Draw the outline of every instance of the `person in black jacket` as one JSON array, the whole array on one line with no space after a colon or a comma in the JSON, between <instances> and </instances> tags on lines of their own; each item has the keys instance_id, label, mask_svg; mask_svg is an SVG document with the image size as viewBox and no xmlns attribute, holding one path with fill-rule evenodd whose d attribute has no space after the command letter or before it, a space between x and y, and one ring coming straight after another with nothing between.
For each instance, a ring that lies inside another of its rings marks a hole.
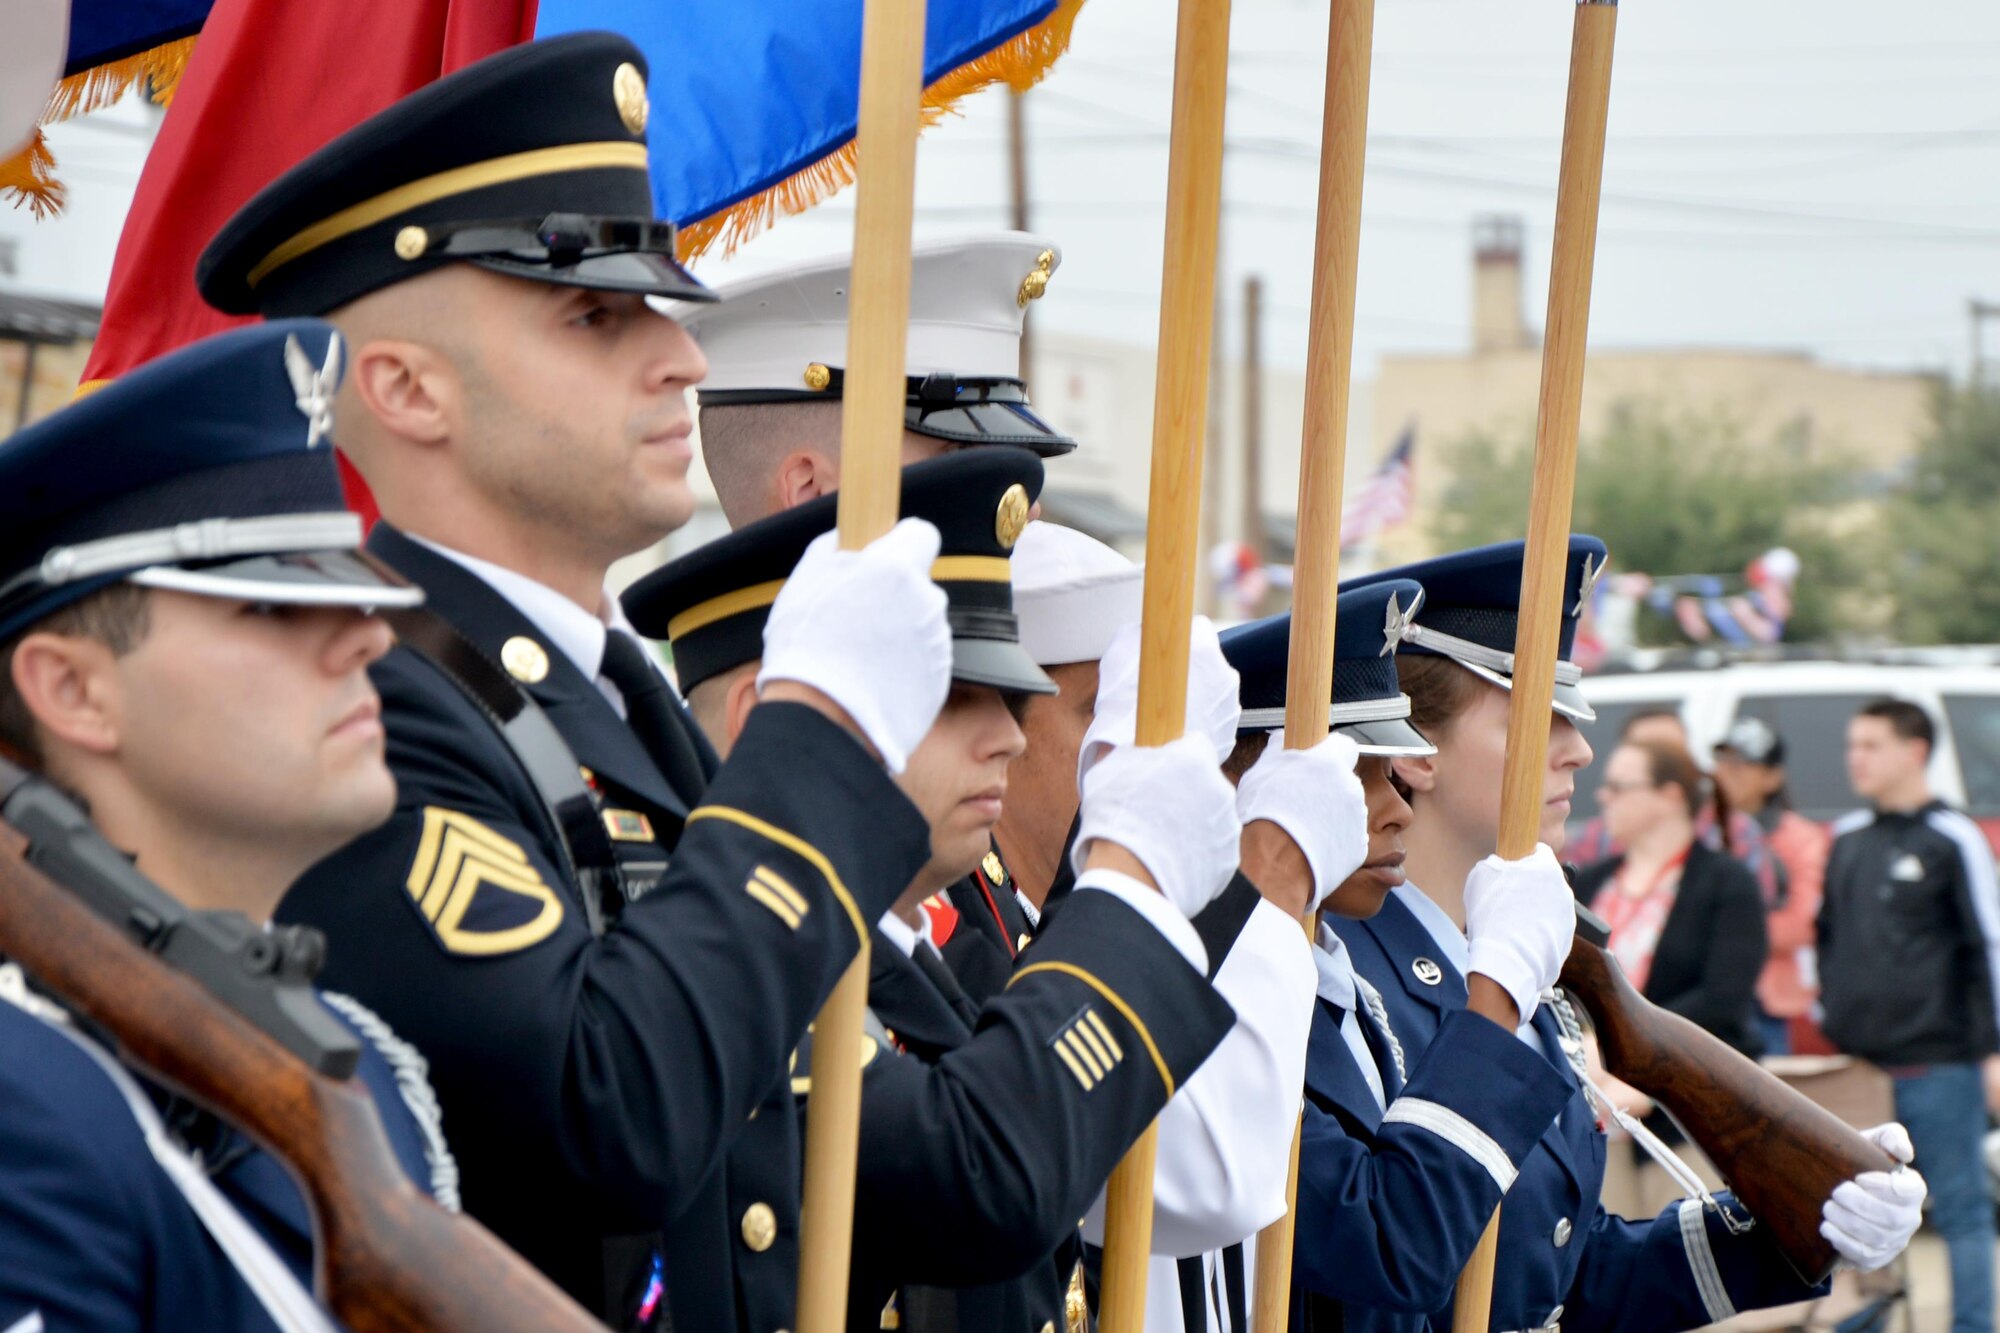
<instances>
[{"instance_id":1,"label":"person in black jacket","mask_svg":"<svg viewBox=\"0 0 2000 1333\"><path fill-rule=\"evenodd\" d=\"M1688 751L1667 741L1623 743L1610 757L1599 792L1608 827L1626 851L1583 870L1576 879L1576 895L1612 927L1610 949L1634 985L1651 1001L1697 1024L1749 1056L1760 1054L1762 1045L1755 1020L1754 988L1767 948L1761 897L1754 876L1742 863L1703 844L1695 835L1705 782Z\"/></svg>"},{"instance_id":2,"label":"person in black jacket","mask_svg":"<svg viewBox=\"0 0 2000 1333\"><path fill-rule=\"evenodd\" d=\"M1975 823L1933 796L1925 774L1934 743L1934 728L1924 709L1903 700L1882 700L1864 707L1848 724L1847 760L1852 786L1871 805L1837 822L1818 927L1825 1032L1841 1049L1883 1064L1893 1076L1897 1118L1907 1126L1925 1175L1933 1184L1931 1219L1948 1241L1956 1333L1993 1328L1994 1215L1985 1193L1979 1150L2000 1067L1996 1049L1996 959L2000 959L2000 900L1991 848Z\"/></svg>"}]
</instances>

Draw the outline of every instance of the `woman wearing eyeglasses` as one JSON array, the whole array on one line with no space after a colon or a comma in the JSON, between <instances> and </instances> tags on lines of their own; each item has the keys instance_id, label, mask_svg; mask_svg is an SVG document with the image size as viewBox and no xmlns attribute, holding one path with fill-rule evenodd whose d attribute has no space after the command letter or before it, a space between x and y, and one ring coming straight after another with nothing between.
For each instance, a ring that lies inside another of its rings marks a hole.
<instances>
[{"instance_id":1,"label":"woman wearing eyeglasses","mask_svg":"<svg viewBox=\"0 0 2000 1333\"><path fill-rule=\"evenodd\" d=\"M1625 851L1578 874L1576 895L1611 927L1609 948L1634 986L1656 1004L1692 1021L1752 1058L1763 1051L1754 1008L1754 988L1767 951L1763 906L1755 878L1741 862L1700 842L1695 833L1707 783L1687 751L1672 742L1651 740L1622 743L1609 758L1597 794L1610 835Z\"/></svg>"}]
</instances>

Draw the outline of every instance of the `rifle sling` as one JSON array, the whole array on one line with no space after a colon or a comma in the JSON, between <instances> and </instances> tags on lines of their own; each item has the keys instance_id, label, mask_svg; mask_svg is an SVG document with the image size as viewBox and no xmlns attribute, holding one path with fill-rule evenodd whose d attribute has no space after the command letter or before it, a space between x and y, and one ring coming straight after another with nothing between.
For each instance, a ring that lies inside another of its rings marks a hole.
<instances>
[{"instance_id":1,"label":"rifle sling","mask_svg":"<svg viewBox=\"0 0 2000 1333\"><path fill-rule=\"evenodd\" d=\"M583 781L576 755L531 695L441 615L422 607L380 611L402 643L427 657L494 725L557 828L567 866L582 890L583 904L593 935L601 935L631 895L593 796Z\"/></svg>"}]
</instances>

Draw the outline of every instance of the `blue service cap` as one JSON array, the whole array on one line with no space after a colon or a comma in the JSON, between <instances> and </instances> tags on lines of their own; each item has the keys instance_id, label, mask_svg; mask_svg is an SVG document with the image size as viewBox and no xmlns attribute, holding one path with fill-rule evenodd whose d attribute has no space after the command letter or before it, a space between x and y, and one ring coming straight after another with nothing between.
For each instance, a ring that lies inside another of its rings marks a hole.
<instances>
[{"instance_id":1,"label":"blue service cap","mask_svg":"<svg viewBox=\"0 0 2000 1333\"><path fill-rule=\"evenodd\" d=\"M145 365L0 443L0 638L11 637L51 613L119 580L205 595L300 605L407 606L421 602L422 592L361 552L361 519L345 507L332 441L333 401L341 378L342 344L332 327L315 319L254 325L205 339Z\"/></svg>"},{"instance_id":2,"label":"blue service cap","mask_svg":"<svg viewBox=\"0 0 2000 1333\"><path fill-rule=\"evenodd\" d=\"M1397 578L1339 594L1336 611L1334 668L1330 728L1354 738L1364 755L1415 756L1435 754L1435 747L1410 723L1411 703L1398 684L1394 653L1426 596L1423 586L1412 580ZM1288 612L1227 630L1221 637L1224 655L1240 676L1240 736L1283 727L1292 614Z\"/></svg>"},{"instance_id":3,"label":"blue service cap","mask_svg":"<svg viewBox=\"0 0 2000 1333\"><path fill-rule=\"evenodd\" d=\"M1397 651L1447 657L1501 688L1511 690L1525 542L1513 541L1476 548L1398 567L1357 579L1343 586L1357 589L1393 580L1416 579L1427 593L1421 622L1407 628ZM1578 621L1609 558L1605 543L1589 535L1571 535L1567 556L1553 709L1556 713L1579 722L1594 721L1596 715L1580 690L1581 670L1570 660Z\"/></svg>"}]
</instances>

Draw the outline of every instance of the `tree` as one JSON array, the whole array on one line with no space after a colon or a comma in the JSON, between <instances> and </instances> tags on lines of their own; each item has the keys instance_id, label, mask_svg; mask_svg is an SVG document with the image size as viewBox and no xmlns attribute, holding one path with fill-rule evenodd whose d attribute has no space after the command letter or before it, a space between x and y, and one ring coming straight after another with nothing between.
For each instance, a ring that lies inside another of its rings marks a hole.
<instances>
[{"instance_id":1,"label":"tree","mask_svg":"<svg viewBox=\"0 0 2000 1333\"><path fill-rule=\"evenodd\" d=\"M1933 401L1931 428L1919 446L1907 485L1892 499L1889 510L1893 547L1890 563L1894 624L1900 638L1911 643L2000 641L2000 478L2000 393L1990 388L1940 387Z\"/></svg>"},{"instance_id":2,"label":"tree","mask_svg":"<svg viewBox=\"0 0 2000 1333\"><path fill-rule=\"evenodd\" d=\"M1775 439L1752 441L1739 423L1725 414L1670 410L1656 402L1634 399L1615 403L1602 428L1580 439L1572 529L1602 537L1612 550L1612 572L1739 575L1753 559L1782 544L1799 554L1803 571L1785 638L1802 641L1854 630L1867 618L1866 608L1844 592L1862 585L1874 541L1874 507L1858 501L1858 470L1840 455L1782 432ZM1447 549L1522 536L1532 476L1532 433L1474 431L1442 448L1451 477L1434 530ZM1684 642L1680 630L1660 616L1641 617L1641 638L1650 643Z\"/></svg>"}]
</instances>

